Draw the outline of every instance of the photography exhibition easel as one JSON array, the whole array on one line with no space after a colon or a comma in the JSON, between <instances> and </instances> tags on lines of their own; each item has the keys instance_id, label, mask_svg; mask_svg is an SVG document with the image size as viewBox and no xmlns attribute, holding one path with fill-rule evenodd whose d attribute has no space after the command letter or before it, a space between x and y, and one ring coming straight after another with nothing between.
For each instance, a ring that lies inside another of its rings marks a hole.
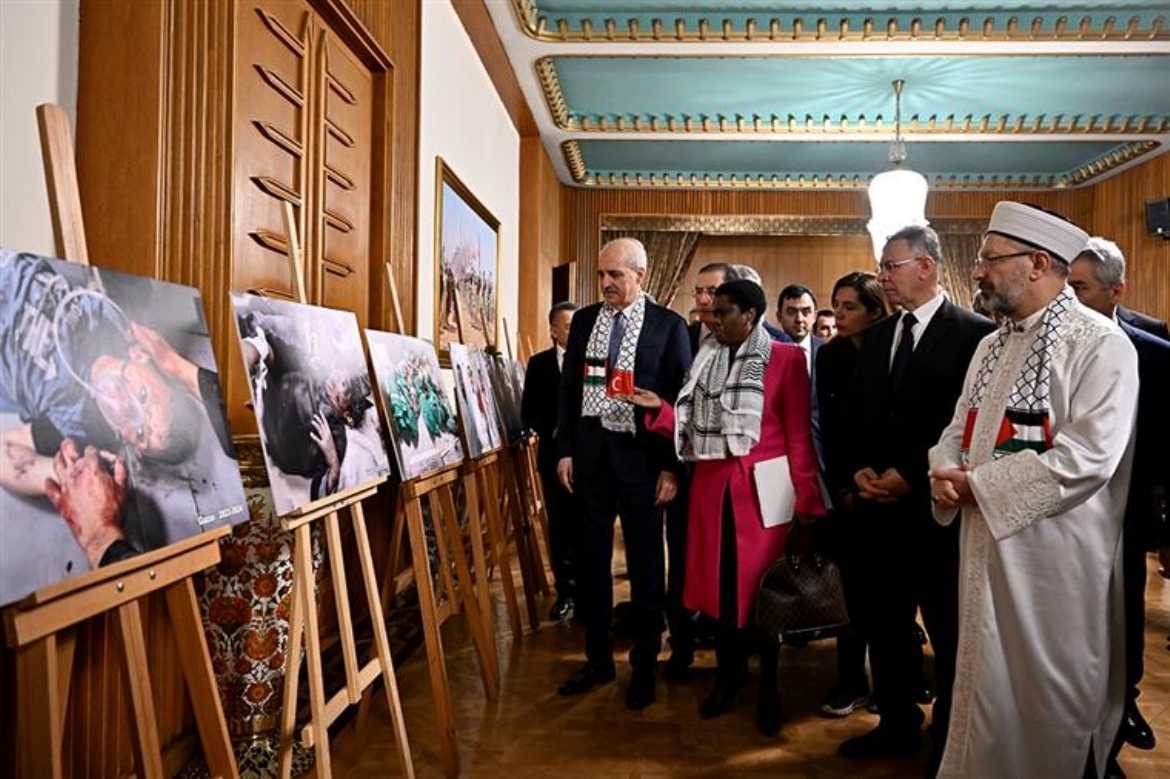
<instances>
[{"instance_id":1,"label":"photography exhibition easel","mask_svg":"<svg viewBox=\"0 0 1170 779\"><path fill-rule=\"evenodd\" d=\"M398 589L413 580L417 587L428 663L445 775L456 776L460 771L452 702L441 628L448 619L462 611L466 617L487 698L492 701L498 697L500 674L492 621L478 497L469 491L467 513L472 562L469 568L452 487L460 477L460 466L452 465L400 483L391 537L390 551L384 582L383 601L388 603ZM391 269L387 264L386 273L398 331L405 331L397 289ZM429 511L438 570L433 570L422 506L425 498ZM409 572L398 573L404 531L409 536L412 564Z\"/></svg>"},{"instance_id":2,"label":"photography exhibition easel","mask_svg":"<svg viewBox=\"0 0 1170 779\"><path fill-rule=\"evenodd\" d=\"M64 773L62 754L65 721L76 648L75 628L87 620L108 615L113 624L123 679L131 706L129 711L137 776L152 779L165 776L143 629L142 607L152 593L163 592L207 764L212 776L239 777L218 692L191 576L220 562L219 540L230 531L226 526L40 590L4 611L7 640L16 653L18 775L25 777L61 777ZM61 258L88 265L88 256L68 117L58 105L39 105L37 112L56 246Z\"/></svg>"},{"instance_id":3,"label":"photography exhibition easel","mask_svg":"<svg viewBox=\"0 0 1170 779\"><path fill-rule=\"evenodd\" d=\"M310 700L310 721L303 727L301 741L315 750L317 777L331 777L328 728L348 707L361 703L363 690L382 677L403 776L414 778L414 772L391 655L362 505L387 480L383 479L323 498L301 510L281 517L282 529L295 534L292 601L281 729L280 774L285 779L291 775L296 722L301 640L306 654ZM324 685L321 642L314 586L315 577L312 556L312 525L319 521L323 523L335 597L346 680L345 687L327 699ZM348 508L374 635L375 656L359 669L341 538L339 512ZM283 203L294 292L298 303L307 304L298 231L291 203Z\"/></svg>"}]
</instances>

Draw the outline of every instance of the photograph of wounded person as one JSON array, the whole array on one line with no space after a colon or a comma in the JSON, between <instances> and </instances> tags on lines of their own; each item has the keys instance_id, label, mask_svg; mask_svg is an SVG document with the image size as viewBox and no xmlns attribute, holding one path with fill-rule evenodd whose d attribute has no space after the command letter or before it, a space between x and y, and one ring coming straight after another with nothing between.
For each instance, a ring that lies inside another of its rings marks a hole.
<instances>
[{"instance_id":1,"label":"photograph of wounded person","mask_svg":"<svg viewBox=\"0 0 1170 779\"><path fill-rule=\"evenodd\" d=\"M277 514L285 517L331 495L356 488L388 475L390 469L357 320L353 313L234 292L230 295Z\"/></svg>"},{"instance_id":2,"label":"photograph of wounded person","mask_svg":"<svg viewBox=\"0 0 1170 779\"><path fill-rule=\"evenodd\" d=\"M0 605L11 603L45 586L221 526L244 521L248 514L200 296L194 288L0 248Z\"/></svg>"}]
</instances>

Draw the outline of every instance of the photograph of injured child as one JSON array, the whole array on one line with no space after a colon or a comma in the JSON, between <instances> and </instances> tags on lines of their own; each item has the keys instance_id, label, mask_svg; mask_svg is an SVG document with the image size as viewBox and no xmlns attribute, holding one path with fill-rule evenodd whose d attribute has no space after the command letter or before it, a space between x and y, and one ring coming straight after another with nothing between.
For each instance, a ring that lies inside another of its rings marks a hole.
<instances>
[{"instance_id":1,"label":"photograph of injured child","mask_svg":"<svg viewBox=\"0 0 1170 779\"><path fill-rule=\"evenodd\" d=\"M248 515L201 300L196 290L151 279L0 249L0 606L50 584L217 527L245 520Z\"/></svg>"}]
</instances>

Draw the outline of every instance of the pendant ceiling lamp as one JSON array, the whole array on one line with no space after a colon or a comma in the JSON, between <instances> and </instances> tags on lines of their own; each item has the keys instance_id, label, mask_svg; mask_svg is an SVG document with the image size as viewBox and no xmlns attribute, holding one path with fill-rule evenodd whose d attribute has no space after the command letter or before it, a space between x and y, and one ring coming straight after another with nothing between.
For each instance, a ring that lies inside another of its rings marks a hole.
<instances>
[{"instance_id":1,"label":"pendant ceiling lamp","mask_svg":"<svg viewBox=\"0 0 1170 779\"><path fill-rule=\"evenodd\" d=\"M873 245L875 258L880 259L882 250L889 236L906 226L926 226L925 205L929 185L922 175L903 166L907 155L901 133L901 97L905 84L905 80L899 79L892 82L895 98L895 134L889 150L889 160L891 168L875 176L869 185L868 194L871 211L871 218L867 225Z\"/></svg>"}]
</instances>

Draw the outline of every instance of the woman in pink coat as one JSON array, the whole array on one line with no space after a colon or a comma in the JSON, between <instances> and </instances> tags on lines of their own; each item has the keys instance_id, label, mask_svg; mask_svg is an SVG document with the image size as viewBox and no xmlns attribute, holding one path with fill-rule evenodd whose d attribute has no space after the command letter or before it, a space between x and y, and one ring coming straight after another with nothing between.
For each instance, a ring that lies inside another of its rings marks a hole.
<instances>
[{"instance_id":1,"label":"woman in pink coat","mask_svg":"<svg viewBox=\"0 0 1170 779\"><path fill-rule=\"evenodd\" d=\"M754 281L738 280L721 284L716 293L712 330L717 343L705 345L696 356L689 377L673 407L650 391L637 389L626 399L647 409L647 429L674 436L679 457L695 464L690 493L684 603L716 620L716 684L699 709L702 718L722 715L745 680L750 645L748 628L760 579L765 569L783 553L789 525L764 528L752 470L757 463L786 456L796 494L795 515L802 523L825 513L816 478L817 464L812 442L809 377L803 352L795 346L773 342L761 325L767 306L763 290ZM778 730L780 701L776 683L778 646L766 640L761 648L761 677L756 726L769 736Z\"/></svg>"}]
</instances>

